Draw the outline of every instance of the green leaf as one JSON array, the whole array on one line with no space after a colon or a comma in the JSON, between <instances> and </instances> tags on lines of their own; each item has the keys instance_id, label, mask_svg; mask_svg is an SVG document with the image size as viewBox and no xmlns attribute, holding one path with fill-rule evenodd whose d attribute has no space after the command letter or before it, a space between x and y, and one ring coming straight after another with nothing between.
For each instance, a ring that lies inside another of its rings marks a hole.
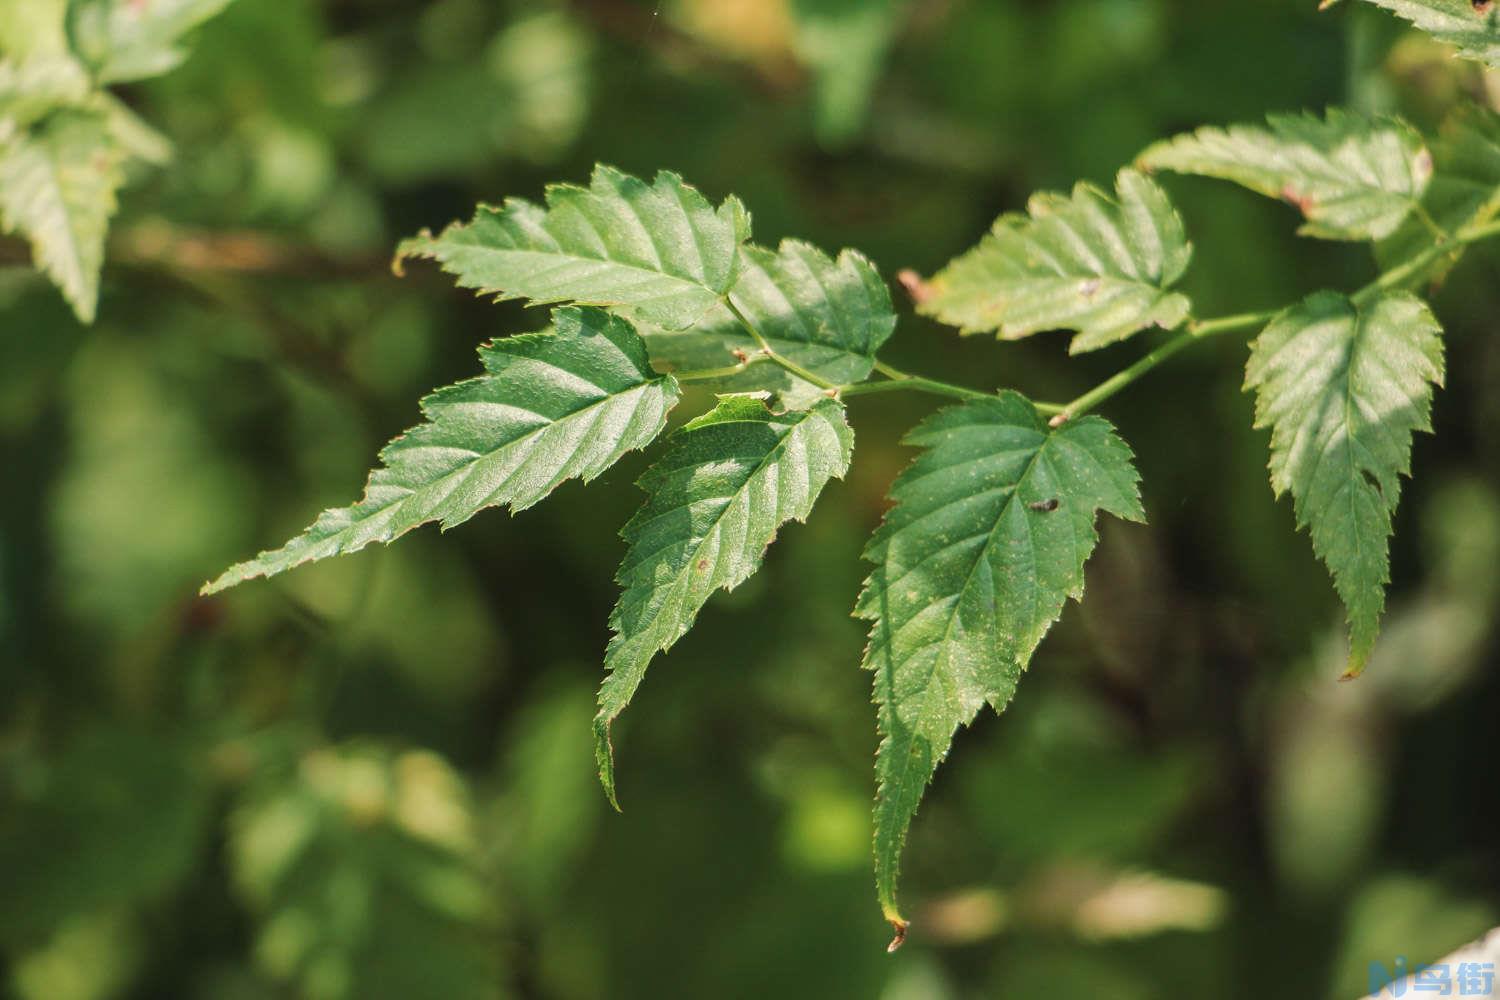
<instances>
[{"instance_id":1,"label":"green leaf","mask_svg":"<svg viewBox=\"0 0 1500 1000\"><path fill-rule=\"evenodd\" d=\"M179 65L186 57L186 50L179 44L183 36L227 7L230 0L73 0L69 9L69 27L74 46L79 55L94 68L98 80L103 84L134 81L164 74Z\"/></svg>"},{"instance_id":2,"label":"green leaf","mask_svg":"<svg viewBox=\"0 0 1500 1000\"><path fill-rule=\"evenodd\" d=\"M61 107L76 107L83 104L90 96L91 86L86 70L75 60L65 55L32 57L27 59L0 59L0 136L10 129L26 127Z\"/></svg>"},{"instance_id":3,"label":"green leaf","mask_svg":"<svg viewBox=\"0 0 1500 1000\"><path fill-rule=\"evenodd\" d=\"M1372 118L1331 108L1323 119L1310 114L1267 115L1268 128L1238 124L1225 129L1206 127L1151 146L1139 157L1142 167L1227 179L1264 195L1285 200L1305 214L1302 235L1333 240L1376 240L1390 235L1417 206L1433 174L1433 161L1419 134L1406 123L1391 117Z\"/></svg>"},{"instance_id":4,"label":"green leaf","mask_svg":"<svg viewBox=\"0 0 1500 1000\"><path fill-rule=\"evenodd\" d=\"M1292 492L1299 527L1309 527L1315 551L1328 567L1347 610L1351 634L1349 673L1358 674L1373 648L1389 576L1388 543L1403 474L1409 474L1412 432L1430 429L1431 388L1444 380L1441 330L1425 303L1405 293L1387 293L1361 304L1335 292L1319 292L1282 312L1253 343L1245 387L1256 390L1256 428L1271 428L1271 482L1276 495Z\"/></svg>"},{"instance_id":5,"label":"green leaf","mask_svg":"<svg viewBox=\"0 0 1500 1000\"><path fill-rule=\"evenodd\" d=\"M1078 330L1069 349L1074 353L1097 349L1124 339L1145 327L1175 328L1190 314L1190 301L1184 296L1167 290L1183 275L1192 254L1180 219L1159 187L1139 172L1124 169L1117 178L1118 202L1090 184L1078 184L1070 197L1045 191L1032 197L1027 216L1009 214L999 217L991 233L974 249L953 261L930 282L930 294L919 310L968 333L995 330L1002 339L1018 339L1046 329Z\"/></svg>"},{"instance_id":6,"label":"green leaf","mask_svg":"<svg viewBox=\"0 0 1500 1000\"><path fill-rule=\"evenodd\" d=\"M413 997L442 997L446 1000L491 1000L498 995L499 956L489 940L495 932L497 889L485 871L471 798L461 776L437 755L422 751L393 754L373 746L319 747L275 768L263 765L229 818L227 853L235 886L256 919L255 959L273 979L298 985L296 995L323 1000L406 1000Z\"/></svg>"},{"instance_id":7,"label":"green leaf","mask_svg":"<svg viewBox=\"0 0 1500 1000\"><path fill-rule=\"evenodd\" d=\"M479 350L486 374L436 391L421 402L427 422L390 442L380 455L384 467L372 473L363 500L355 506L326 511L307 531L280 548L233 567L202 590L210 594L257 576L270 576L306 562L357 550L372 542L387 542L420 525L435 521L450 529L485 508L505 504L515 512L536 504L566 479L592 480L630 450L642 448L658 435L679 395L676 380L650 372L644 344L628 322L595 309L563 308L554 313L555 330L493 341Z\"/></svg>"},{"instance_id":8,"label":"green leaf","mask_svg":"<svg viewBox=\"0 0 1500 1000\"><path fill-rule=\"evenodd\" d=\"M170 161L173 151L171 141L134 113L126 104L107 92L99 92L95 97L95 105L103 110L107 117L110 136L123 153L156 166L161 166Z\"/></svg>"},{"instance_id":9,"label":"green leaf","mask_svg":"<svg viewBox=\"0 0 1500 1000\"><path fill-rule=\"evenodd\" d=\"M908 6L900 0L793 0L789 7L794 23L793 45L799 58L813 73L815 125L821 141L834 147L845 143L861 129L867 116L871 96L889 48Z\"/></svg>"},{"instance_id":10,"label":"green leaf","mask_svg":"<svg viewBox=\"0 0 1500 1000\"><path fill-rule=\"evenodd\" d=\"M66 22L68 0L5 0L0 6L0 53L22 59L37 56L66 56L69 51Z\"/></svg>"},{"instance_id":11,"label":"green leaf","mask_svg":"<svg viewBox=\"0 0 1500 1000\"><path fill-rule=\"evenodd\" d=\"M96 311L99 277L108 222L117 207L116 194L123 181L120 152L111 137L106 116L76 110L56 113L35 129L0 140L0 222L6 231L23 233L30 243L37 266L52 278L83 323L91 322Z\"/></svg>"},{"instance_id":12,"label":"green leaf","mask_svg":"<svg viewBox=\"0 0 1500 1000\"><path fill-rule=\"evenodd\" d=\"M1432 220L1450 236L1468 227L1484 225L1500 215L1500 114L1476 104L1462 105L1449 117L1432 149L1436 170L1423 203ZM1408 260L1434 244L1434 234L1426 221L1412 216L1389 238L1377 245L1377 259L1389 268ZM1462 257L1466 244L1456 244L1451 253L1438 260L1423 276L1429 279L1442 277Z\"/></svg>"},{"instance_id":13,"label":"green leaf","mask_svg":"<svg viewBox=\"0 0 1500 1000\"><path fill-rule=\"evenodd\" d=\"M651 185L606 166L598 166L588 189L563 184L547 189L546 208L515 198L500 208L481 206L470 224L454 223L437 236L425 233L400 243L396 263L410 256L434 258L464 286L505 299L526 299L538 304L570 302L614 308L633 318L671 330L689 328L720 302L738 277L740 243L749 237L750 218L737 199L727 198L716 211L702 195L674 174L662 171Z\"/></svg>"},{"instance_id":14,"label":"green leaf","mask_svg":"<svg viewBox=\"0 0 1500 1000\"><path fill-rule=\"evenodd\" d=\"M901 850L921 796L959 726L968 724L985 702L998 711L1005 709L1033 652L1070 597L1082 597L1084 562L1096 543L1095 517L1099 509L1132 521L1144 521L1131 452L1102 417L1084 416L1051 429L1027 399L1008 390L995 398L945 408L915 427L904 443L926 449L892 486L893 508L870 541L864 556L876 565L859 598L854 614L874 621L863 665L872 671L882 739L877 758L879 789L875 810L875 861L879 901L900 937L906 925L895 898Z\"/></svg>"},{"instance_id":15,"label":"green leaf","mask_svg":"<svg viewBox=\"0 0 1500 1000\"><path fill-rule=\"evenodd\" d=\"M1370 3L1389 10L1427 32L1440 41L1455 47L1461 55L1483 61L1492 67L1500 67L1500 9L1490 0L1365 0Z\"/></svg>"},{"instance_id":16,"label":"green leaf","mask_svg":"<svg viewBox=\"0 0 1500 1000\"><path fill-rule=\"evenodd\" d=\"M650 498L621 532L630 547L616 578L624 590L609 622L615 632L606 653L607 676L601 688L595 726L597 760L603 785L617 809L609 726L630 701L655 653L669 649L692 625L699 610L716 589L732 590L755 572L783 522L805 519L827 481L846 474L854 441L841 404L826 398L809 409L774 414L754 395L721 396L717 408L685 425L670 438L667 450L638 482Z\"/></svg>"},{"instance_id":17,"label":"green leaf","mask_svg":"<svg viewBox=\"0 0 1500 1000\"><path fill-rule=\"evenodd\" d=\"M775 351L837 385L861 381L872 372L877 351L893 332L896 322L889 291L873 265L860 253L845 249L835 262L813 245L787 239L775 253L749 244L741 249L740 276L729 297L737 310L754 326ZM644 331L654 365L667 370L719 367L733 362L734 352L753 355L760 346L727 306L716 306L693 329L682 331ZM781 369L764 364L711 384L723 390L769 388L777 390L788 405L803 407L821 397L824 391Z\"/></svg>"}]
</instances>

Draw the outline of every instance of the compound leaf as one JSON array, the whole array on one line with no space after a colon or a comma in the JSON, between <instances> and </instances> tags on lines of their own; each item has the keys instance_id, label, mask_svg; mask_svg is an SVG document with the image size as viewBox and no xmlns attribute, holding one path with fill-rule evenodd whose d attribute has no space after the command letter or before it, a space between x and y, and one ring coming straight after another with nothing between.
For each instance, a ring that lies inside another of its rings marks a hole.
<instances>
[{"instance_id":1,"label":"compound leaf","mask_svg":"<svg viewBox=\"0 0 1500 1000\"><path fill-rule=\"evenodd\" d=\"M306 562L357 550L372 542L388 542L419 525L435 521L452 528L486 507L505 504L515 512L537 503L568 478L593 479L629 451L644 447L659 434L679 393L676 380L650 371L644 343L627 321L595 309L562 308L554 313L555 330L493 341L479 350L486 374L439 390L421 401L426 422L392 441L379 455L384 466L372 473L362 502L350 507L326 511L307 531L280 548L233 567L203 589L210 594L254 577L274 575Z\"/></svg>"},{"instance_id":2,"label":"compound leaf","mask_svg":"<svg viewBox=\"0 0 1500 1000\"><path fill-rule=\"evenodd\" d=\"M968 725L983 703L1004 710L1031 655L1069 598L1082 596L1084 562L1096 544L1095 515L1100 509L1127 520L1144 521L1132 453L1103 418L1086 415L1051 430L1027 399L1010 391L996 397L946 408L919 424L905 442L925 450L891 488L894 506L864 552L876 568L865 583L854 613L873 622L863 666L872 671L882 740L876 761L879 789L875 810L875 863L880 904L900 936L906 926L896 901L900 853L923 791L960 725Z\"/></svg>"},{"instance_id":3,"label":"compound leaf","mask_svg":"<svg viewBox=\"0 0 1500 1000\"><path fill-rule=\"evenodd\" d=\"M1476 104L1461 105L1446 121L1432 149L1436 170L1423 203L1433 222L1450 236L1468 227L1484 225L1500 215L1500 116L1490 109ZM1408 260L1434 244L1434 233L1427 222L1410 217L1396 232L1376 246L1378 259L1388 267ZM1452 251L1434 264L1425 277L1439 278L1459 260L1467 244L1455 243Z\"/></svg>"},{"instance_id":4,"label":"compound leaf","mask_svg":"<svg viewBox=\"0 0 1500 1000\"><path fill-rule=\"evenodd\" d=\"M595 727L597 760L603 785L616 806L609 726L632 698L653 655L670 648L692 625L699 610L716 589L732 589L758 570L764 553L784 522L805 519L829 478L842 478L848 467L854 439L839 402L826 398L808 409L775 414L755 395L724 395L715 409L687 424L670 438L667 450L639 481L650 498L621 532L630 545L616 578L624 590L610 620L615 634L608 647Z\"/></svg>"},{"instance_id":5,"label":"compound leaf","mask_svg":"<svg viewBox=\"0 0 1500 1000\"><path fill-rule=\"evenodd\" d=\"M135 81L163 74L174 68L187 57L180 43L183 36L227 7L230 0L74 0L69 7L69 27L74 46L82 58L94 67L98 80L105 84Z\"/></svg>"},{"instance_id":6,"label":"compound leaf","mask_svg":"<svg viewBox=\"0 0 1500 1000\"><path fill-rule=\"evenodd\" d=\"M1430 34L1440 41L1455 47L1461 55L1483 61L1492 67L1500 67L1500 8L1491 0L1365 0L1389 10Z\"/></svg>"},{"instance_id":7,"label":"compound leaf","mask_svg":"<svg viewBox=\"0 0 1500 1000\"><path fill-rule=\"evenodd\" d=\"M742 248L739 277L729 297L735 308L778 353L838 385L860 381L872 372L877 350L892 335L896 322L889 291L870 260L853 250L844 250L835 261L813 245L797 240L785 240L775 252L748 244ZM751 356L760 346L728 306L717 305L690 331L644 331L654 364L667 370L716 367L731 363L735 351ZM765 364L714 383L719 389L775 388L788 405L807 406L822 395L822 390L783 370Z\"/></svg>"},{"instance_id":8,"label":"compound leaf","mask_svg":"<svg viewBox=\"0 0 1500 1000\"><path fill-rule=\"evenodd\" d=\"M539 304L569 302L613 308L631 317L672 331L690 327L720 302L738 277L740 244L749 237L749 216L738 200L729 197L716 211L700 193L672 173L660 172L652 185L603 165L596 167L589 188L561 184L547 189L547 208L514 198L501 207L481 206L470 223L453 223L436 237L427 232L401 242L396 264L407 257L429 257L458 278L458 284L502 299L525 299Z\"/></svg>"},{"instance_id":9,"label":"compound leaf","mask_svg":"<svg viewBox=\"0 0 1500 1000\"><path fill-rule=\"evenodd\" d=\"M1431 386L1443 383L1442 331L1425 303L1405 293L1386 293L1360 304L1336 292L1319 292L1284 311L1254 340L1245 386L1256 391L1256 428L1271 428L1271 482L1276 495L1292 492L1298 525L1309 528L1315 551L1328 567L1347 610L1351 636L1349 673L1358 674L1373 648L1389 576L1388 543L1403 474L1409 474L1412 432L1430 429Z\"/></svg>"},{"instance_id":10,"label":"compound leaf","mask_svg":"<svg viewBox=\"0 0 1500 1000\"><path fill-rule=\"evenodd\" d=\"M99 278L108 223L117 206L116 194L123 181L122 154L111 136L107 117L98 113L68 110L55 113L34 128L0 138L0 222L6 231L23 233L30 243L37 266L53 280L83 322L91 322L96 310Z\"/></svg>"},{"instance_id":11,"label":"compound leaf","mask_svg":"<svg viewBox=\"0 0 1500 1000\"><path fill-rule=\"evenodd\" d=\"M1406 123L1390 117L1372 118L1331 108L1323 119L1310 114L1267 115L1267 128L1239 124L1226 129L1207 127L1155 144L1139 157L1142 167L1227 179L1264 195L1285 200L1302 212L1307 220L1300 230L1303 235L1333 240L1365 240L1389 237L1418 204L1433 174L1433 160L1420 135Z\"/></svg>"},{"instance_id":12,"label":"compound leaf","mask_svg":"<svg viewBox=\"0 0 1500 1000\"><path fill-rule=\"evenodd\" d=\"M979 246L955 260L931 280L921 311L968 333L994 331L1003 339L1018 339L1046 329L1078 330L1069 349L1075 353L1096 349L1124 339L1146 327L1176 328L1191 312L1188 298L1168 290L1183 275L1192 254L1180 218L1156 183L1134 170L1123 170L1117 178L1118 201L1092 185L1078 184L1070 197L1045 191L1032 197L1026 215L1002 215Z\"/></svg>"}]
</instances>

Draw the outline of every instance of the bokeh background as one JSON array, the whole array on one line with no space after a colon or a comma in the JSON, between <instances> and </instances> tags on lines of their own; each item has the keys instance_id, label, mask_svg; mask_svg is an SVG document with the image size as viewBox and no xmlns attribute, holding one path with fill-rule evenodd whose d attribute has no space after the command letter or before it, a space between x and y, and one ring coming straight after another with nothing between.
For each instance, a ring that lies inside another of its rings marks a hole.
<instances>
[{"instance_id":1,"label":"bokeh background","mask_svg":"<svg viewBox=\"0 0 1500 1000\"><path fill-rule=\"evenodd\" d=\"M911 456L896 440L934 401L886 396L854 401L855 469L827 491L810 523L785 530L756 578L708 605L694 631L657 664L617 731L624 814L609 812L591 769L589 722L640 456L514 520L501 512L201 601L197 584L357 495L380 444L416 420L419 394L473 373L479 341L545 325L542 312L481 302L426 265L397 280L387 266L396 239L608 162L637 173L676 169L713 198L739 193L764 244L792 234L929 274L1037 188L1106 181L1150 141L1189 127L1332 103L1405 113L1430 131L1454 103L1500 96L1500 82L1354 2L1317 14L1311 0L577 0L239 0L200 31L187 64L124 95L177 143L175 162L136 177L113 228L98 323L85 330L11 243L0 279L0 991L25 1000L791 997L958 998L1357 997L1371 961L1430 960L1500 921L1497 612L1500 578L1500 257L1475 251L1437 294L1451 372L1400 507L1385 637L1364 679L1343 685L1341 614L1326 574L1265 480L1266 443L1240 390L1245 345L1231 337L1177 359L1105 407L1139 456L1150 526L1105 525L1083 606L1071 606L1040 650L1011 710L963 732L918 817L906 861L912 939L888 957L868 863L875 721L851 608L887 484ZM1321 287L1353 288L1375 273L1367 249L1297 239L1295 213L1223 184L1171 178L1198 253L1186 288L1207 314L1273 308ZM891 362L970 384L1066 399L1139 354L1139 342L1071 360L1060 336L1001 346L917 319L904 304Z\"/></svg>"}]
</instances>

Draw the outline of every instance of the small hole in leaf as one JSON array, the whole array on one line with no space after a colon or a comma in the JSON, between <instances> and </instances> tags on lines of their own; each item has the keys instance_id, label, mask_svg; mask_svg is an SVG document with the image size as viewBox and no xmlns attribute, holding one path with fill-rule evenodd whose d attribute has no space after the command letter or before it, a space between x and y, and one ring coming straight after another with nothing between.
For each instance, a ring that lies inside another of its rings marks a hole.
<instances>
[{"instance_id":1,"label":"small hole in leaf","mask_svg":"<svg viewBox=\"0 0 1500 1000\"><path fill-rule=\"evenodd\" d=\"M1372 472L1367 469L1362 469L1361 474L1367 483L1378 493L1383 497L1383 488L1378 478Z\"/></svg>"}]
</instances>

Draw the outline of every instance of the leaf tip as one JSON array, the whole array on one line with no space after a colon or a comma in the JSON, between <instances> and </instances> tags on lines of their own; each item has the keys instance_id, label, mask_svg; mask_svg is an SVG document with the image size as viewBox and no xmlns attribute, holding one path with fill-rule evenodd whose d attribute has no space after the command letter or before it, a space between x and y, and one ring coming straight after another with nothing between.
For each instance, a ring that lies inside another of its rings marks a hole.
<instances>
[{"instance_id":1,"label":"leaf tip","mask_svg":"<svg viewBox=\"0 0 1500 1000\"><path fill-rule=\"evenodd\" d=\"M907 268L898 272L896 276L897 280L908 295L914 305L920 306L931 300L934 294L933 286L913 269Z\"/></svg>"},{"instance_id":2,"label":"leaf tip","mask_svg":"<svg viewBox=\"0 0 1500 1000\"><path fill-rule=\"evenodd\" d=\"M599 716L594 721L595 755L600 783L611 806L617 812L623 812L618 799L615 785L613 753L609 730L609 719Z\"/></svg>"},{"instance_id":3,"label":"leaf tip","mask_svg":"<svg viewBox=\"0 0 1500 1000\"><path fill-rule=\"evenodd\" d=\"M909 931L909 922L898 917L887 917L893 931L893 936L886 948L888 954L893 953L900 949L905 942Z\"/></svg>"}]
</instances>

